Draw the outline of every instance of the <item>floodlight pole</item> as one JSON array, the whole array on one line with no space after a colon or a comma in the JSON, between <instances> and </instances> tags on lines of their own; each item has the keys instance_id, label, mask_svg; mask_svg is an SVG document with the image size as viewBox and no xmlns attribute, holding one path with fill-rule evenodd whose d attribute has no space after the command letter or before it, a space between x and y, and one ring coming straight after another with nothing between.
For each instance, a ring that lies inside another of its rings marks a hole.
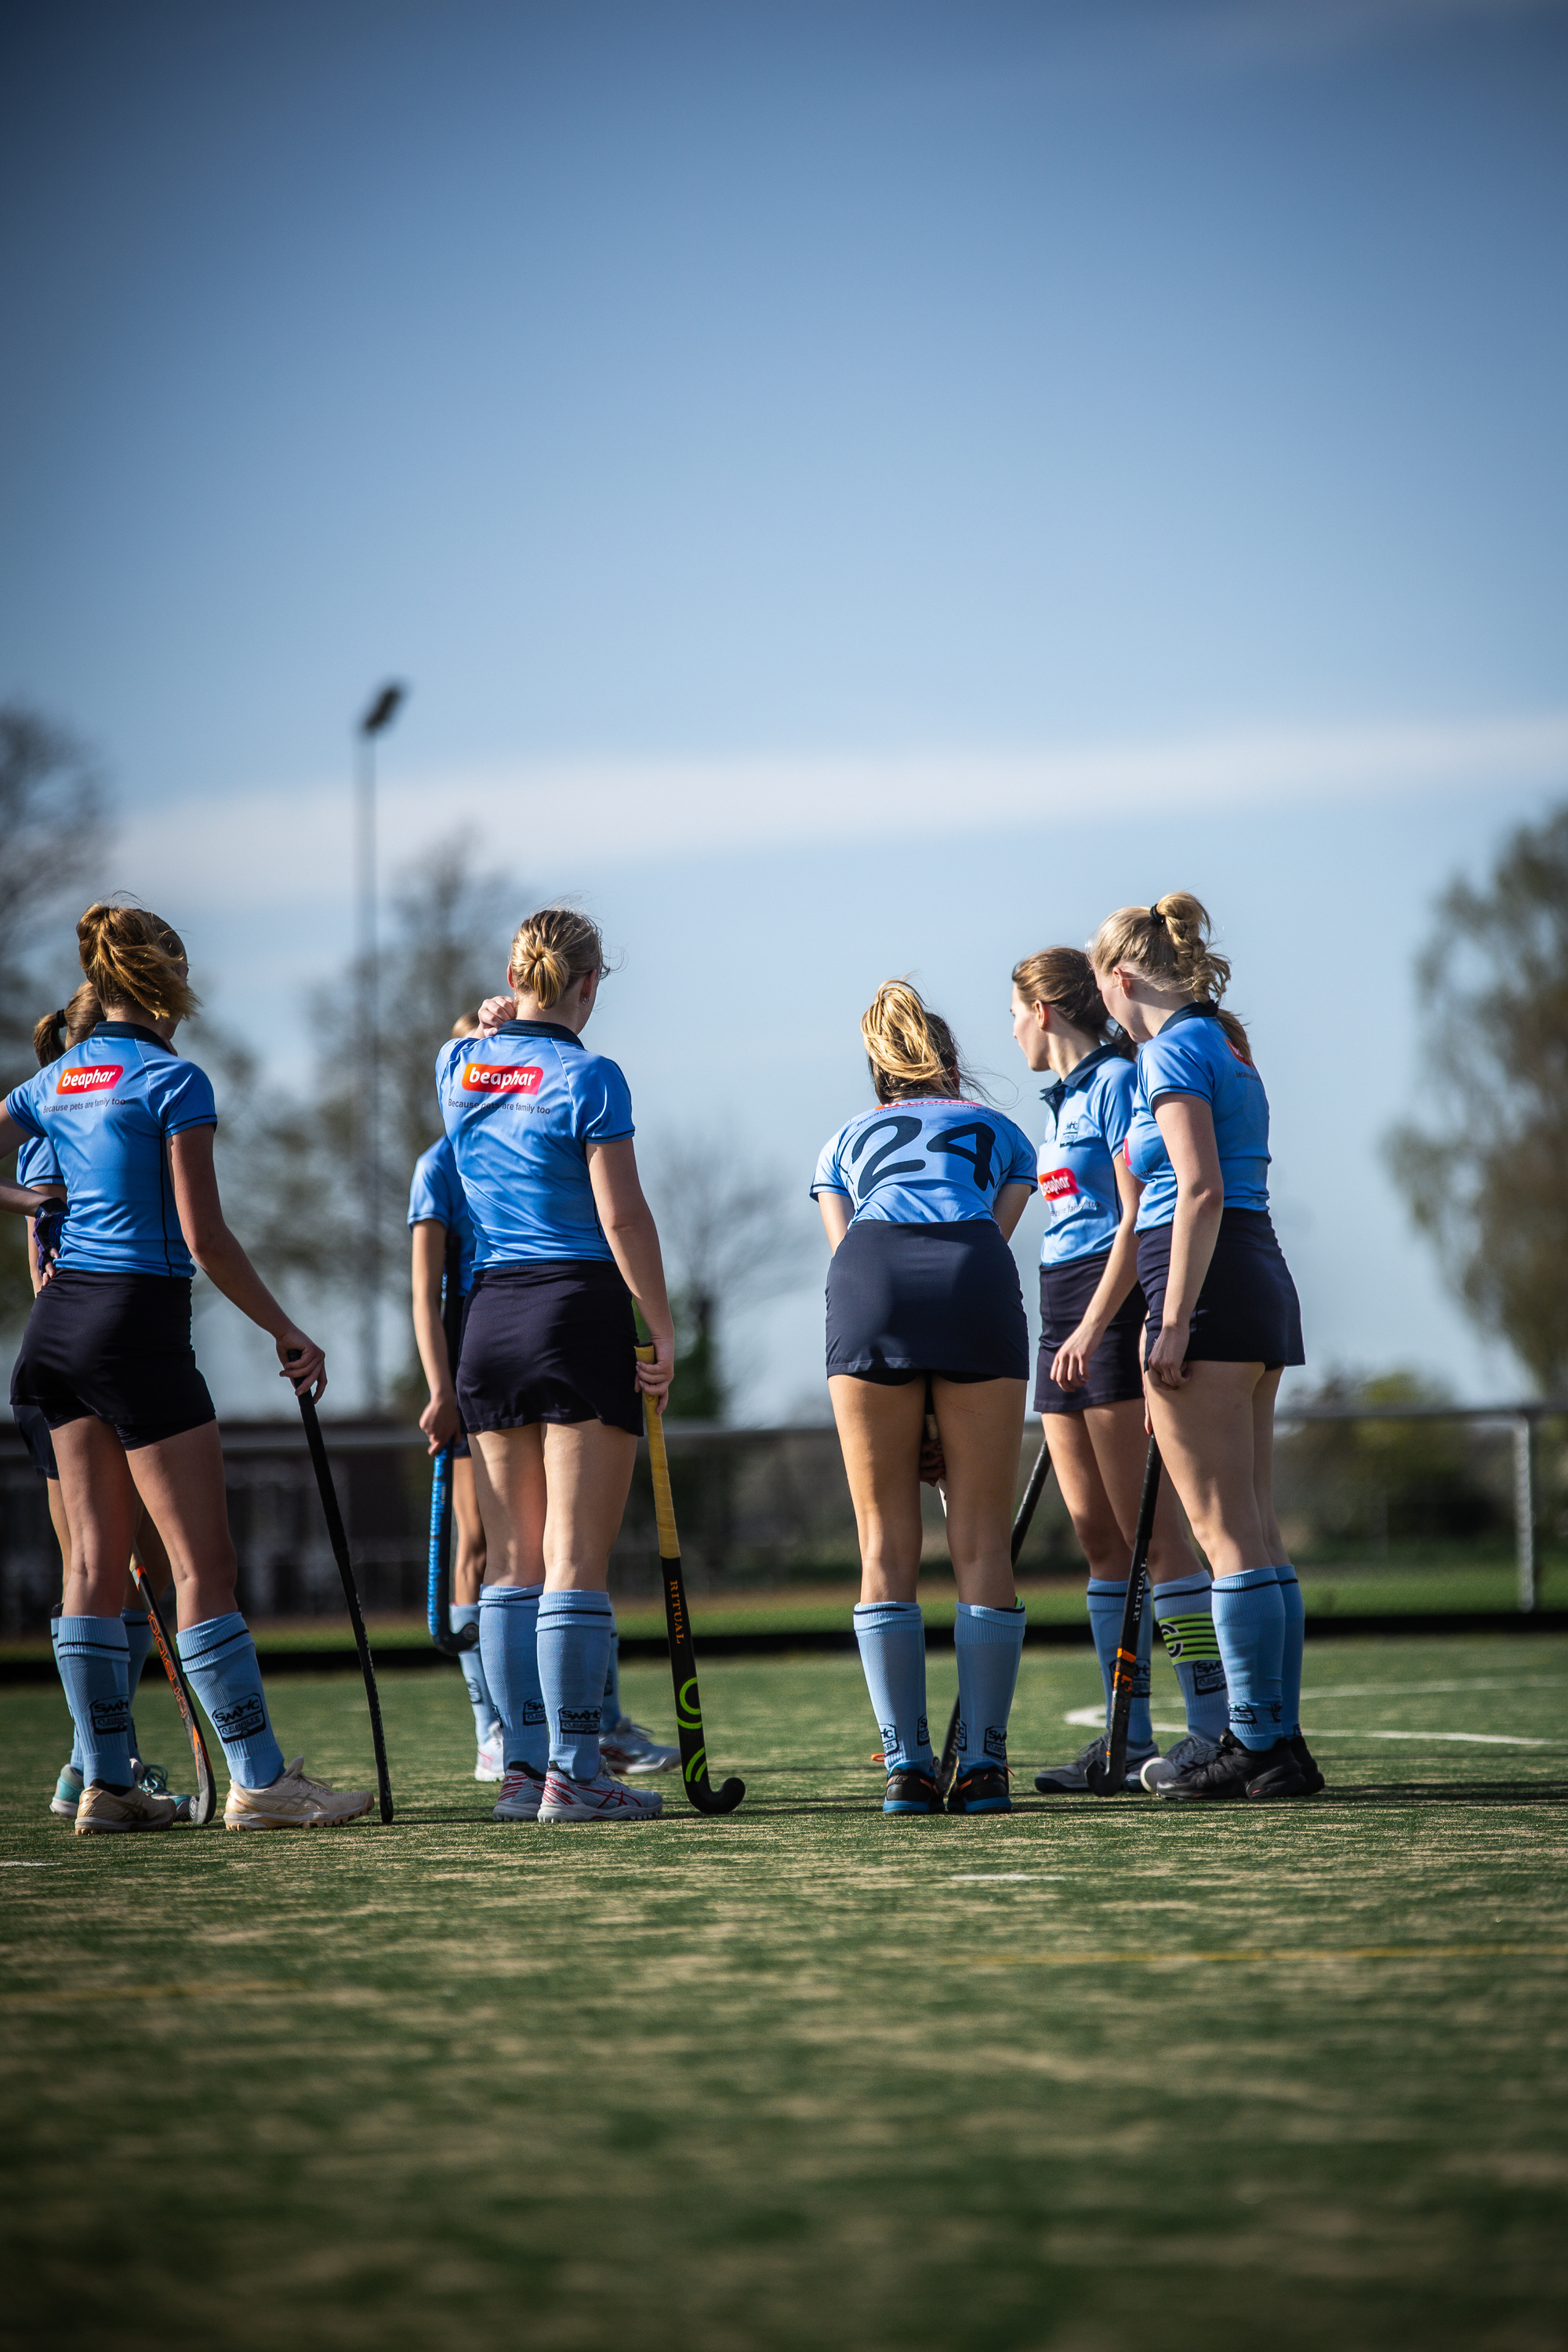
<instances>
[{"instance_id":1,"label":"floodlight pole","mask_svg":"<svg viewBox=\"0 0 1568 2352\"><path fill-rule=\"evenodd\" d=\"M379 970L376 839L376 739L392 722L405 697L405 687L391 681L379 691L357 726L355 742L356 992L358 1046L353 1090L357 1186L362 1221L360 1278L360 1347L363 1410L373 1414L380 1411L379 1297L381 1280Z\"/></svg>"}]
</instances>

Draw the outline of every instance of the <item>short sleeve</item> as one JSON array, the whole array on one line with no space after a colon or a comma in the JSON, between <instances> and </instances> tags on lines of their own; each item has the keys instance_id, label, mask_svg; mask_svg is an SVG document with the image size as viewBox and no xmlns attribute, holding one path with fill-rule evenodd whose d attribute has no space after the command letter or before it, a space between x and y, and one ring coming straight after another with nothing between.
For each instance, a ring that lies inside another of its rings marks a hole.
<instances>
[{"instance_id":1,"label":"short sleeve","mask_svg":"<svg viewBox=\"0 0 1568 2352\"><path fill-rule=\"evenodd\" d=\"M1189 1095L1212 1103L1215 1090L1214 1073L1203 1047L1208 1024L1184 1022L1173 1035L1158 1034L1142 1048L1142 1089L1152 1110L1169 1095Z\"/></svg>"},{"instance_id":2,"label":"short sleeve","mask_svg":"<svg viewBox=\"0 0 1568 2352\"><path fill-rule=\"evenodd\" d=\"M1133 1113L1137 1082L1136 1066L1130 1061L1120 1061L1108 1071L1102 1090L1101 1111L1101 1128L1105 1141L1112 1158L1119 1153L1125 1140Z\"/></svg>"},{"instance_id":3,"label":"short sleeve","mask_svg":"<svg viewBox=\"0 0 1568 2352\"><path fill-rule=\"evenodd\" d=\"M28 1081L12 1090L5 1097L5 1106L6 1115L30 1136L37 1138L44 1136L45 1130L32 1100L29 1088L37 1081Z\"/></svg>"},{"instance_id":4,"label":"short sleeve","mask_svg":"<svg viewBox=\"0 0 1568 2352\"><path fill-rule=\"evenodd\" d=\"M160 1122L166 1136L201 1126L216 1126L217 1117L214 1090L208 1076L195 1064L180 1062L169 1070L157 1073L157 1090Z\"/></svg>"},{"instance_id":5,"label":"short sleeve","mask_svg":"<svg viewBox=\"0 0 1568 2352\"><path fill-rule=\"evenodd\" d=\"M16 1180L19 1184L31 1185L64 1181L63 1174L51 1143L47 1138L29 1136L17 1150Z\"/></svg>"},{"instance_id":6,"label":"short sleeve","mask_svg":"<svg viewBox=\"0 0 1568 2352\"><path fill-rule=\"evenodd\" d=\"M581 1072L574 1071L574 1132L579 1141L605 1141L630 1138L635 1132L629 1087L620 1066L606 1057L594 1055Z\"/></svg>"},{"instance_id":7,"label":"short sleeve","mask_svg":"<svg viewBox=\"0 0 1568 2352\"><path fill-rule=\"evenodd\" d=\"M824 1146L820 1153L810 1189L810 1197L816 1199L821 1192L833 1192L853 1198L840 1165L840 1153L846 1130L840 1129Z\"/></svg>"},{"instance_id":8,"label":"short sleeve","mask_svg":"<svg viewBox=\"0 0 1568 2352\"><path fill-rule=\"evenodd\" d=\"M1010 1148L1010 1155L1006 1165L998 1181L998 1191L1003 1185L1016 1183L1026 1185L1033 1191L1037 1176L1037 1155L1036 1147L1017 1126L1009 1121L1007 1125L1007 1138Z\"/></svg>"},{"instance_id":9,"label":"short sleeve","mask_svg":"<svg viewBox=\"0 0 1568 2352\"><path fill-rule=\"evenodd\" d=\"M423 1154L416 1165L409 1201L408 1224L432 1220L448 1227L452 1224L451 1174L444 1150L439 1146Z\"/></svg>"}]
</instances>

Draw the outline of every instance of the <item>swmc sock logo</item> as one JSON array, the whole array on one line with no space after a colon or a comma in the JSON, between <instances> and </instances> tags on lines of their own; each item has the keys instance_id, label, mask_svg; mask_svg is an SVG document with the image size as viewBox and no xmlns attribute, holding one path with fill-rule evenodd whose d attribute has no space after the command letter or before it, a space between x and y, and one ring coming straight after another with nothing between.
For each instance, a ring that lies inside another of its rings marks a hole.
<instances>
[{"instance_id":1,"label":"swmc sock logo","mask_svg":"<svg viewBox=\"0 0 1568 2352\"><path fill-rule=\"evenodd\" d=\"M516 1093L531 1095L538 1092L542 1081L542 1067L531 1066L500 1066L470 1062L464 1066L462 1082L463 1090L494 1094Z\"/></svg>"}]
</instances>

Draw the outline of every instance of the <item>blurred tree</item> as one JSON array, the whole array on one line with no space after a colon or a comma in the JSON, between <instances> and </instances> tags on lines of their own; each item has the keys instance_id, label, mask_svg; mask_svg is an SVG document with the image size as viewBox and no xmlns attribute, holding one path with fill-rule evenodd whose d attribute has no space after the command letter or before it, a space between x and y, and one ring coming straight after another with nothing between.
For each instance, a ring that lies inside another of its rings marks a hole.
<instances>
[{"instance_id":1,"label":"blurred tree","mask_svg":"<svg viewBox=\"0 0 1568 2352\"><path fill-rule=\"evenodd\" d=\"M658 1224L678 1339L673 1412L682 1420L723 1420L733 1399L725 1334L734 1310L778 1295L790 1286L804 1253L805 1235L799 1220L790 1218L791 1196L774 1176L748 1163L731 1144L714 1136L654 1139L641 1172Z\"/></svg>"},{"instance_id":2,"label":"blurred tree","mask_svg":"<svg viewBox=\"0 0 1568 2352\"><path fill-rule=\"evenodd\" d=\"M1513 835L1485 887L1458 877L1439 902L1436 929L1417 966L1427 1054L1441 1133L1405 1123L1387 1139L1388 1160L1419 1230L1432 1238L1449 1282L1481 1328L1504 1339L1542 1391L1568 1385L1568 808Z\"/></svg>"},{"instance_id":3,"label":"blurred tree","mask_svg":"<svg viewBox=\"0 0 1568 2352\"><path fill-rule=\"evenodd\" d=\"M1496 1454L1496 1432L1478 1432L1460 1420L1387 1420L1304 1422L1279 1440L1279 1497L1281 1515L1305 1525L1309 1545L1382 1546L1404 1538L1460 1538L1504 1529L1509 1523L1508 1496L1485 1475L1488 1449ZM1331 1372L1314 1390L1293 1395L1292 1403L1353 1410L1359 1406L1433 1405L1451 1401L1444 1387L1408 1370L1395 1370L1372 1379Z\"/></svg>"}]
</instances>

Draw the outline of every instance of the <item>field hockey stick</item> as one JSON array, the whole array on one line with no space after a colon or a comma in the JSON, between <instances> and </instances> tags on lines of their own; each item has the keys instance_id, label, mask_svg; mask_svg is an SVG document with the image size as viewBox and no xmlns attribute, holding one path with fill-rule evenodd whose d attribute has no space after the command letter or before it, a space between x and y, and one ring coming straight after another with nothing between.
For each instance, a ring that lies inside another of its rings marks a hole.
<instances>
[{"instance_id":1,"label":"field hockey stick","mask_svg":"<svg viewBox=\"0 0 1568 2352\"><path fill-rule=\"evenodd\" d=\"M151 1581L138 1556L132 1550L130 1565L142 1605L147 1612L153 1639L173 1692L191 1747L197 1786L192 1818L195 1826L205 1826L212 1820L216 1805L216 1792L210 1760L195 1708L195 1705L174 1647L171 1642L152 1590Z\"/></svg>"},{"instance_id":2,"label":"field hockey stick","mask_svg":"<svg viewBox=\"0 0 1568 2352\"><path fill-rule=\"evenodd\" d=\"M1043 1441L1033 1466L1013 1527L1010 1548L1011 1563L1015 1570L1052 1466L1049 1452ZM955 1697L936 1775L939 1793L945 1797L951 1786L956 1758L960 1707Z\"/></svg>"},{"instance_id":3,"label":"field hockey stick","mask_svg":"<svg viewBox=\"0 0 1568 2352\"><path fill-rule=\"evenodd\" d=\"M374 1671L349 1553L347 1540L314 1402L306 1387L295 1388L332 1550L342 1580L354 1635L369 1707L374 1752L380 1814L384 1825L393 1821L394 1809ZM289 1350L290 1361L300 1352Z\"/></svg>"},{"instance_id":4,"label":"field hockey stick","mask_svg":"<svg viewBox=\"0 0 1568 2352\"><path fill-rule=\"evenodd\" d=\"M1131 1710L1138 1670L1141 1630L1146 1600L1146 1570L1162 1468L1156 1440L1150 1439L1129 1575L1126 1601L1113 1670L1111 1710L1104 1756L1092 1758L1086 1766L1087 1784L1097 1796L1109 1797L1123 1792Z\"/></svg>"},{"instance_id":5,"label":"field hockey stick","mask_svg":"<svg viewBox=\"0 0 1568 2352\"><path fill-rule=\"evenodd\" d=\"M437 1450L433 1464L427 1579L427 1627L433 1645L444 1655L456 1658L478 1643L478 1625L466 1625L460 1633L453 1633L450 1623L450 1575L452 1496L456 1457L454 1444L450 1442ZM454 1378L460 1344L462 1304L457 1283L460 1249L456 1234L448 1231L442 1324L449 1367Z\"/></svg>"},{"instance_id":6,"label":"field hockey stick","mask_svg":"<svg viewBox=\"0 0 1568 2352\"><path fill-rule=\"evenodd\" d=\"M705 1813L732 1812L744 1796L744 1782L731 1776L716 1791L710 1781L694 1650L673 1505L663 1423L655 1399L645 1393L642 1401L650 1458L683 1783L691 1804ZM652 1363L656 1352L651 1346L637 1348L638 1360Z\"/></svg>"}]
</instances>

